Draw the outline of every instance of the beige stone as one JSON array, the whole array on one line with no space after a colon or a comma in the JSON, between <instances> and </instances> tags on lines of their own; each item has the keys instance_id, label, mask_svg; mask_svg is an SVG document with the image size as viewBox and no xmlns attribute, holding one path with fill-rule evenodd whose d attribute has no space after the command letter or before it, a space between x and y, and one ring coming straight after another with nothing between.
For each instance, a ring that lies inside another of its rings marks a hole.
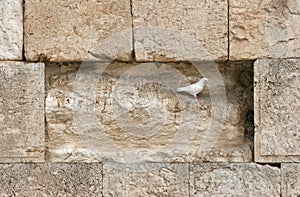
<instances>
[{"instance_id":1,"label":"beige stone","mask_svg":"<svg viewBox=\"0 0 300 197\"><path fill-rule=\"evenodd\" d=\"M252 111L253 96L251 88L253 71L251 63L239 63L225 66L208 63L201 64L201 73L192 64L178 63L163 64L153 63L134 64L113 62L107 66L103 63L65 64L58 64L52 63L46 66L46 116L49 154L47 158L51 161L59 162L96 161L141 162L145 161L160 162L216 161L235 162L250 162L252 157L253 119L245 117ZM176 93L176 88L199 80L201 75L206 76L210 79L208 85L201 94L198 101L189 95ZM227 90L226 95L222 95L222 88L223 78ZM221 70L221 74L216 73L213 68ZM222 113L225 107L227 110L226 114ZM222 119L227 116L227 120Z\"/></svg>"},{"instance_id":2,"label":"beige stone","mask_svg":"<svg viewBox=\"0 0 300 197\"><path fill-rule=\"evenodd\" d=\"M130 60L131 56L132 42L132 23L130 9L130 0L109 0L99 1L93 0L89 1L73 0L62 1L46 0L26 0L25 3L25 55L27 59L31 61L46 60L61 62L66 61L82 61L86 59L93 60L103 57L107 57L112 59L125 60Z\"/></svg>"},{"instance_id":3,"label":"beige stone","mask_svg":"<svg viewBox=\"0 0 300 197\"><path fill-rule=\"evenodd\" d=\"M299 37L300 27L299 23L300 19L300 4L298 0L256 0L248 1L230 0L230 34L230 60L245 60L263 58L289 58L300 57L300 39Z\"/></svg>"},{"instance_id":4,"label":"beige stone","mask_svg":"<svg viewBox=\"0 0 300 197\"><path fill-rule=\"evenodd\" d=\"M44 64L42 63L5 62L0 62L0 142L0 162L23 162L32 161L34 162L43 161L44 155L44 104Z\"/></svg>"},{"instance_id":5,"label":"beige stone","mask_svg":"<svg viewBox=\"0 0 300 197\"><path fill-rule=\"evenodd\" d=\"M285 197L296 196L300 196L300 164L286 163L281 164L282 184L281 182L282 188L282 196Z\"/></svg>"},{"instance_id":6,"label":"beige stone","mask_svg":"<svg viewBox=\"0 0 300 197\"><path fill-rule=\"evenodd\" d=\"M299 117L300 105L300 85L299 81L300 77L300 60L297 59L281 60L276 59L272 60L262 59L264 60L257 60L254 65L254 80L255 85L254 92L255 126L255 161L260 162L284 162L291 161L300 162L300 121Z\"/></svg>"},{"instance_id":7,"label":"beige stone","mask_svg":"<svg viewBox=\"0 0 300 197\"><path fill-rule=\"evenodd\" d=\"M191 165L190 180L191 191L190 192L191 196L246 196L260 196L271 197L280 196L280 169L266 165L264 166L252 163L243 164L235 163L237 164L207 163L203 163L201 164L195 164Z\"/></svg>"},{"instance_id":8,"label":"beige stone","mask_svg":"<svg viewBox=\"0 0 300 197\"><path fill-rule=\"evenodd\" d=\"M103 168L104 172L103 183L103 192L104 196L189 196L189 175L188 164L174 164L156 163L152 163L132 164L128 165L116 163L105 163Z\"/></svg>"},{"instance_id":9,"label":"beige stone","mask_svg":"<svg viewBox=\"0 0 300 197\"><path fill-rule=\"evenodd\" d=\"M228 55L228 42L227 37L228 29L227 25L228 21L227 1L223 0L219 1L175 0L170 1L150 0L133 0L132 3L134 31L134 40L135 56L138 61L179 61L202 60L226 60Z\"/></svg>"},{"instance_id":10,"label":"beige stone","mask_svg":"<svg viewBox=\"0 0 300 197\"><path fill-rule=\"evenodd\" d=\"M23 7L22 0L13 0L15 1L7 0L1 0L0 3L0 60L22 60L23 33Z\"/></svg>"},{"instance_id":11,"label":"beige stone","mask_svg":"<svg viewBox=\"0 0 300 197\"><path fill-rule=\"evenodd\" d=\"M45 164L0 164L0 184L1 182L0 193L1 196L102 196L102 164L55 164L51 163Z\"/></svg>"}]
</instances>

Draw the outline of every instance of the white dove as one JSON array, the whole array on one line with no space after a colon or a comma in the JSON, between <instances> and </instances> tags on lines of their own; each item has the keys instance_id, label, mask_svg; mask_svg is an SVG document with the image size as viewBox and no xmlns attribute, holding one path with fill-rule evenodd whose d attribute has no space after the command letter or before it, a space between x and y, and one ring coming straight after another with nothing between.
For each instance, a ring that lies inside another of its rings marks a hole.
<instances>
[{"instance_id":1,"label":"white dove","mask_svg":"<svg viewBox=\"0 0 300 197\"><path fill-rule=\"evenodd\" d=\"M192 95L197 99L197 94L201 92L203 90L204 86L208 81L208 79L207 78L203 78L196 83L192 84L188 86L182 87L177 88L177 92L184 92L188 93Z\"/></svg>"}]
</instances>

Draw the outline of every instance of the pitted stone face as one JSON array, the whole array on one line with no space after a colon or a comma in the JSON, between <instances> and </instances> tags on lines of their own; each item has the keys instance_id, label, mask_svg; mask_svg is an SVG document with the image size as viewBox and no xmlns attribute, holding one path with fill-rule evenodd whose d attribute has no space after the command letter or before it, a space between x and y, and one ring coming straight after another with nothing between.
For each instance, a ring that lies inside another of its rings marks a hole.
<instances>
[{"instance_id":1,"label":"pitted stone face","mask_svg":"<svg viewBox=\"0 0 300 197\"><path fill-rule=\"evenodd\" d=\"M256 0L248 1L230 0L229 19L229 28L230 60L252 60L266 58L294 58L300 56L300 49L299 51L300 43L299 36L300 28L299 24L300 16L300 4L298 0Z\"/></svg>"},{"instance_id":2,"label":"pitted stone face","mask_svg":"<svg viewBox=\"0 0 300 197\"><path fill-rule=\"evenodd\" d=\"M46 60L58 62L78 61L82 61L88 58L95 60L99 56L103 56L119 60L128 61L131 59L132 41L132 26L130 9L130 0L112 0L92 1L70 0L64 1L46 0L26 0L24 14L24 38L25 56L28 61ZM114 42L107 43L103 42L106 38L116 36ZM118 32L126 31L122 36L118 36ZM97 52L92 51L95 46ZM102 45L98 46L101 41Z\"/></svg>"},{"instance_id":3,"label":"pitted stone face","mask_svg":"<svg viewBox=\"0 0 300 197\"><path fill-rule=\"evenodd\" d=\"M114 62L108 66L101 76L97 76L97 68L102 68L100 63L91 63L89 71L93 76L78 74L81 69L80 64L72 63L68 65L50 63L46 69L46 84L47 88L46 109L47 132L49 136L49 161L98 161L109 160L125 162L144 161L162 162L167 161L235 161L244 162L251 161L251 142L244 134L245 118L247 111L251 108L252 92L251 87L245 89L239 80L241 73L251 73L251 64L242 63L232 66L219 65L227 91L227 117L213 147L203 157L200 146L215 138L209 131L212 121L218 121L220 117L214 115L213 111L223 108L220 103L215 103L214 110L211 100L214 96L218 96L218 92L205 87L198 100L187 94L180 94L176 92L177 87L196 82L202 75L196 71L191 64L179 63L161 64L159 68L153 63L141 64L120 63Z\"/></svg>"},{"instance_id":4,"label":"pitted stone face","mask_svg":"<svg viewBox=\"0 0 300 197\"><path fill-rule=\"evenodd\" d=\"M177 0L168 1L152 0L133 0L132 5L134 36L134 40L135 56L137 61L160 61L164 62L171 61L186 61L194 59L199 61L212 61L210 60L222 61L226 60L228 55L228 1L223 0L217 1L205 1L189 0L185 1ZM199 45L205 52L198 48Z\"/></svg>"},{"instance_id":5,"label":"pitted stone face","mask_svg":"<svg viewBox=\"0 0 300 197\"><path fill-rule=\"evenodd\" d=\"M12 1L8 0L1 0L0 3L0 60L22 60L23 33L23 13L22 0L16 0Z\"/></svg>"},{"instance_id":6,"label":"pitted stone face","mask_svg":"<svg viewBox=\"0 0 300 197\"><path fill-rule=\"evenodd\" d=\"M44 64L42 63L5 62L0 62L0 142L0 162L41 162L44 158Z\"/></svg>"},{"instance_id":7,"label":"pitted stone face","mask_svg":"<svg viewBox=\"0 0 300 197\"><path fill-rule=\"evenodd\" d=\"M275 60L262 59L255 62L255 76L255 87L254 91L255 95L255 109L255 124L256 128L255 133L255 154L257 162L279 162L300 161L300 121L299 117L300 107L300 63L299 59Z\"/></svg>"}]
</instances>

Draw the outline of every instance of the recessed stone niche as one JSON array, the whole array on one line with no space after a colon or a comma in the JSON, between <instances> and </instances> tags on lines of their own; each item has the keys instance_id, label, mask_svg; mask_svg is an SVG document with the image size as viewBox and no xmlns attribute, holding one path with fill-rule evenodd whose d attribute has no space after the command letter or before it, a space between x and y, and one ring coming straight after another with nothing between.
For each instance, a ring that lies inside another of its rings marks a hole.
<instances>
[{"instance_id":1,"label":"recessed stone niche","mask_svg":"<svg viewBox=\"0 0 300 197\"><path fill-rule=\"evenodd\" d=\"M46 159L53 162L102 161L133 162L190 162L194 161L227 162L252 162L253 146L253 69L252 62L238 62L230 64L215 64L211 62L203 62L198 64L184 63L155 63L85 62L83 63L47 63L46 68L46 120L47 150ZM176 92L177 87L183 86L197 81L204 76L209 78L208 84L198 96L198 101L191 95Z\"/></svg>"}]
</instances>

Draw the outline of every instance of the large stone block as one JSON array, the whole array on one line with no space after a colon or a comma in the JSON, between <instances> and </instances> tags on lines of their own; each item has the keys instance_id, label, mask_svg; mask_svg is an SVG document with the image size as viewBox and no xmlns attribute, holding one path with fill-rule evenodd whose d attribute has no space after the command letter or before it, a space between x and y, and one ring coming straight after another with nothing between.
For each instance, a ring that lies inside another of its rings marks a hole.
<instances>
[{"instance_id":1,"label":"large stone block","mask_svg":"<svg viewBox=\"0 0 300 197\"><path fill-rule=\"evenodd\" d=\"M0 185L1 183L0 192L1 196L102 196L102 164L49 164L0 164Z\"/></svg>"},{"instance_id":2,"label":"large stone block","mask_svg":"<svg viewBox=\"0 0 300 197\"><path fill-rule=\"evenodd\" d=\"M107 57L120 60L131 60L132 38L132 24L130 6L130 0L105 0L99 1L93 0L89 1L73 0L62 1L48 0L26 0L25 3L24 29L25 33L24 37L25 47L25 55L27 59L31 61L46 60L61 62L66 61L82 61L86 59L94 60L100 57Z\"/></svg>"},{"instance_id":3,"label":"large stone block","mask_svg":"<svg viewBox=\"0 0 300 197\"><path fill-rule=\"evenodd\" d=\"M300 196L300 164L284 163L282 164L281 165L282 181L281 186L282 184L282 196L285 197L295 196Z\"/></svg>"},{"instance_id":4,"label":"large stone block","mask_svg":"<svg viewBox=\"0 0 300 197\"><path fill-rule=\"evenodd\" d=\"M45 122L44 115L44 64L42 63L5 62L0 62L0 142L0 162L16 162L31 161L35 162L39 161L43 161L44 155L44 126Z\"/></svg>"},{"instance_id":5,"label":"large stone block","mask_svg":"<svg viewBox=\"0 0 300 197\"><path fill-rule=\"evenodd\" d=\"M13 0L15 1L7 0L1 0L0 3L0 60L22 60L23 33L23 5L22 0Z\"/></svg>"},{"instance_id":6,"label":"large stone block","mask_svg":"<svg viewBox=\"0 0 300 197\"><path fill-rule=\"evenodd\" d=\"M188 164L178 164L156 163L134 164L127 165L116 163L105 163L103 169L103 192L104 196L189 196L189 173Z\"/></svg>"},{"instance_id":7,"label":"large stone block","mask_svg":"<svg viewBox=\"0 0 300 197\"><path fill-rule=\"evenodd\" d=\"M132 64L115 62L105 67L105 63L91 63L81 64L61 64L51 63L46 66L46 87L47 91L46 102L46 125L49 152L47 159L57 162L93 161L144 162L142 161L163 162L213 161L220 162L248 162L252 160L253 122L253 91L252 80L253 72L251 63L237 63L233 65L215 65L206 62L201 64L201 73L192 64L178 63L161 64L155 63ZM200 99L196 100L192 96L176 92L177 87L197 81L202 74L209 78L209 84L200 95ZM222 85L224 81L227 93Z\"/></svg>"},{"instance_id":8,"label":"large stone block","mask_svg":"<svg viewBox=\"0 0 300 197\"><path fill-rule=\"evenodd\" d=\"M190 190L191 196L258 196L262 196L271 197L280 196L280 169L275 167L266 166L258 165L253 163L243 164L233 164L211 163L203 163L201 164L195 164L191 165L190 180L191 192Z\"/></svg>"},{"instance_id":9,"label":"large stone block","mask_svg":"<svg viewBox=\"0 0 300 197\"><path fill-rule=\"evenodd\" d=\"M255 123L255 161L260 162L285 162L289 161L300 162L300 121L299 117L300 107L300 60L296 59L282 60L269 60L265 59L263 60L256 60L254 68L254 78L255 82L254 95Z\"/></svg>"},{"instance_id":10,"label":"large stone block","mask_svg":"<svg viewBox=\"0 0 300 197\"><path fill-rule=\"evenodd\" d=\"M134 40L135 56L138 61L178 61L201 60L226 60L228 56L228 41L227 37L228 33L228 5L226 0L216 1L210 0L206 1L188 0L190 1L180 0L165 1L155 0L132 0L134 34Z\"/></svg>"},{"instance_id":11,"label":"large stone block","mask_svg":"<svg viewBox=\"0 0 300 197\"><path fill-rule=\"evenodd\" d=\"M229 18L230 22L230 33L229 31L230 39L230 60L245 60L263 58L289 58L300 57L300 39L299 37L300 27L299 23L300 19L300 4L298 0L256 0L248 1L230 0L230 14Z\"/></svg>"}]
</instances>

